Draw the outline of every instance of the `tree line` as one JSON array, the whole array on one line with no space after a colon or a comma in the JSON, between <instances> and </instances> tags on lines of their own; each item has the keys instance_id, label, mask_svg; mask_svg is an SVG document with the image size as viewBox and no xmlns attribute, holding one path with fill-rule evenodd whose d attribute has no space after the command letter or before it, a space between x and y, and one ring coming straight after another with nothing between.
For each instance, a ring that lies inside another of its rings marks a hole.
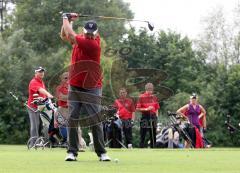
<instances>
[{"instance_id":1,"label":"tree line","mask_svg":"<svg viewBox=\"0 0 240 173\"><path fill-rule=\"evenodd\" d=\"M145 29L138 30L133 27L126 29L123 21L113 21L97 20L102 38L102 67L104 74L103 98L104 104L111 104L117 96L117 90L126 84L126 76L137 76L127 70L132 69L158 69L164 71L169 77L165 80L160 80L161 73L155 74L156 78L144 78L144 82L153 82L164 93L171 90L172 94L167 95L161 95L160 103L161 105L160 122L167 122L167 110L175 111L181 106L187 103L191 93L195 92L199 95L201 104L207 109L207 136L215 146L239 146L240 134L230 135L224 124L227 114L231 115L232 124L237 125L240 121L239 111L240 107L239 83L240 75L239 57L240 43L239 20L240 8L237 4L234 12L236 19L231 23L226 19L222 9L214 9L204 18L203 23L204 30L195 41L172 30L165 31L161 30L153 33ZM88 14L125 17L132 18L134 13L129 9L129 5L121 0L108 1L104 0L83 1L71 0L52 1L42 0L20 0L15 2L15 7L13 13L4 13L6 17L4 30L1 34L0 41L0 109L1 113L0 120L0 143L25 143L28 137L29 122L27 113L21 102L17 102L10 97L8 93L12 91L20 97L22 101L26 100L28 95L27 90L29 81L33 76L33 69L40 65L46 67L47 71L45 82L52 93L59 82L59 75L68 68L71 51L71 47L61 41L59 35L61 24L61 11L73 11ZM81 31L81 27L87 18L76 21L73 29ZM128 88L132 96L136 96L135 90L144 91L144 88L132 86ZM134 134L134 144L138 142L137 125ZM129 82L138 83L139 78Z\"/></svg>"}]
</instances>

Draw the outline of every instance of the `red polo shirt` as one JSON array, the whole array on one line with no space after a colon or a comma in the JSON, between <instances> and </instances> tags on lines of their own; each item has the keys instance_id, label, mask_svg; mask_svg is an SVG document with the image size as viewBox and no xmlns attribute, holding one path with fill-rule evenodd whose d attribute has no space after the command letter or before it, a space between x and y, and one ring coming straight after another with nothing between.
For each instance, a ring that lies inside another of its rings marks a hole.
<instances>
[{"instance_id":1,"label":"red polo shirt","mask_svg":"<svg viewBox=\"0 0 240 173\"><path fill-rule=\"evenodd\" d=\"M118 110L118 112L120 119L126 120L127 119L132 119L132 113L135 112L135 107L133 102L132 99L126 98L124 99L116 99L114 103L114 105Z\"/></svg>"},{"instance_id":2,"label":"red polo shirt","mask_svg":"<svg viewBox=\"0 0 240 173\"><path fill-rule=\"evenodd\" d=\"M40 91L37 91L41 88L46 89L44 82L43 83L42 79L35 77L30 81L28 91L29 95L28 99L28 103L27 103L29 107L33 108L37 108L37 105L33 104L32 105L33 99L33 94L38 94L40 98L41 97L46 98L46 96L38 92Z\"/></svg>"},{"instance_id":3,"label":"red polo shirt","mask_svg":"<svg viewBox=\"0 0 240 173\"><path fill-rule=\"evenodd\" d=\"M65 101L59 100L59 96L60 94L67 95L68 95L68 83L62 83L64 84L59 84L61 85L57 86L56 91L56 96L58 99L58 106L64 107L67 108L68 107L67 102L68 101Z\"/></svg>"},{"instance_id":4,"label":"red polo shirt","mask_svg":"<svg viewBox=\"0 0 240 173\"><path fill-rule=\"evenodd\" d=\"M146 114L151 113L156 113L156 112L160 107L160 105L159 105L157 97L151 94L144 92L146 93L144 93L140 95L138 100L137 105L136 107L139 108L149 108L147 107L152 106L155 108L149 111L142 111L143 115L145 112Z\"/></svg>"},{"instance_id":5,"label":"red polo shirt","mask_svg":"<svg viewBox=\"0 0 240 173\"><path fill-rule=\"evenodd\" d=\"M80 34L75 37L77 44L74 44L72 53L71 64L69 74L69 81L70 85L74 86L88 89L92 88L101 87L102 85L102 72L100 66L100 57L101 53L100 40L100 36L97 36L96 39L88 39L83 36L85 35Z\"/></svg>"}]
</instances>

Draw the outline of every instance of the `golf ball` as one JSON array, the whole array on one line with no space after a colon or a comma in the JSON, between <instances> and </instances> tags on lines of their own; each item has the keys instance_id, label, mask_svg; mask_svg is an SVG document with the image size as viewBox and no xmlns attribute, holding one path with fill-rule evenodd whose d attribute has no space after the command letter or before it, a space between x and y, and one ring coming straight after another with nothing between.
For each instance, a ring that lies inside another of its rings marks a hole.
<instances>
[{"instance_id":1,"label":"golf ball","mask_svg":"<svg viewBox=\"0 0 240 173\"><path fill-rule=\"evenodd\" d=\"M119 159L115 158L114 161L116 163L120 162L119 161Z\"/></svg>"}]
</instances>

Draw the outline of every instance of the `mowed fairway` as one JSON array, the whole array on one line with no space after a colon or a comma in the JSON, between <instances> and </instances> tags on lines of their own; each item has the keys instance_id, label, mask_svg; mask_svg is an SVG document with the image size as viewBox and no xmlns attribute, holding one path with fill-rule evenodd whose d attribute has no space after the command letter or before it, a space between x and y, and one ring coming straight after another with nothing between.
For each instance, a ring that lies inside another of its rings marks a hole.
<instances>
[{"instance_id":1,"label":"mowed fairway","mask_svg":"<svg viewBox=\"0 0 240 173\"><path fill-rule=\"evenodd\" d=\"M222 172L231 173L240 173L240 149L217 148L201 150L187 150L145 149L134 149L130 150L116 149L108 149L108 153L111 157L113 161L112 162L99 162L94 152L88 151L79 154L77 162L65 162L64 158L66 154L66 149L49 149L27 150L25 146L0 145L0 173L136 173L191 173L224 173ZM120 161L114 162L115 157Z\"/></svg>"}]
</instances>

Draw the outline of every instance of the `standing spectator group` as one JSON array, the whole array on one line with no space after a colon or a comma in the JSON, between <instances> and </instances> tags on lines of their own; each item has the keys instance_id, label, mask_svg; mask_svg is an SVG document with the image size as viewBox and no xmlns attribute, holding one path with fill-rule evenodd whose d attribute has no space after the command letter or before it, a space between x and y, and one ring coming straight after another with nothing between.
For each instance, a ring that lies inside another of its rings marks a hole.
<instances>
[{"instance_id":1,"label":"standing spectator group","mask_svg":"<svg viewBox=\"0 0 240 173\"><path fill-rule=\"evenodd\" d=\"M147 146L146 143L145 139L148 132L150 136L150 147L154 149L156 142L156 134L157 118L159 113L158 111L160 107L157 97L154 95L153 90L154 92L154 87L152 83L147 83L145 86L145 92L141 94L140 95L137 101L136 108L135 107L133 100L127 97L127 92L125 88L121 88L119 92L119 99L115 100L114 104L118 111L117 112L122 122L123 133L125 137L125 141L126 145L128 148L132 148L132 127L133 121L135 118L135 111L137 111L141 112L140 129L140 145L139 143L140 148L143 148Z\"/></svg>"}]
</instances>

